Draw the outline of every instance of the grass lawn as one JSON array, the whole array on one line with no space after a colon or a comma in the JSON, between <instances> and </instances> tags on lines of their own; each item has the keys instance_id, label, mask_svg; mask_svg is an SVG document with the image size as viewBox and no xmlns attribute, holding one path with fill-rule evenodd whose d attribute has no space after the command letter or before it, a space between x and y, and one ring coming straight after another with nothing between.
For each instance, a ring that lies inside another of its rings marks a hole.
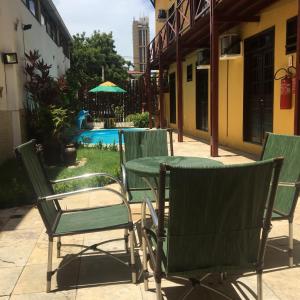
<instances>
[{"instance_id":1,"label":"grass lawn","mask_svg":"<svg viewBox=\"0 0 300 300\"><path fill-rule=\"evenodd\" d=\"M115 151L100 150L95 148L79 148L77 152L77 159L79 163L74 167L57 166L46 168L49 178L53 180L81 175L85 173L104 172L115 176L119 176L119 153ZM18 205L23 205L35 202L34 201L34 195L32 191L31 186L23 169L17 162L15 159L10 159L0 166L0 208L10 207ZM88 180L75 181L56 185L55 190L57 192L64 192L70 190L78 189L84 187L104 185L110 182L108 180L98 179L86 179Z\"/></svg>"}]
</instances>

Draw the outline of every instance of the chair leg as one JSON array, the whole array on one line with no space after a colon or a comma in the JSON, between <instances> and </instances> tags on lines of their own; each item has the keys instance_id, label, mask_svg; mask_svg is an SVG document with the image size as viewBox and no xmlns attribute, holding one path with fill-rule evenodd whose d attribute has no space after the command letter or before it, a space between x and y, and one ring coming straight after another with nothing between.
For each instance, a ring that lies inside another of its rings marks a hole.
<instances>
[{"instance_id":1,"label":"chair leg","mask_svg":"<svg viewBox=\"0 0 300 300\"><path fill-rule=\"evenodd\" d=\"M147 256L147 251L146 242L144 236L142 238L142 243L143 261L143 268L144 286L144 290L147 291L148 291L149 287L148 280L148 270L147 265L148 261Z\"/></svg>"},{"instance_id":2,"label":"chair leg","mask_svg":"<svg viewBox=\"0 0 300 300\"><path fill-rule=\"evenodd\" d=\"M289 267L293 267L293 221L289 221L289 248L288 252L289 258Z\"/></svg>"},{"instance_id":3,"label":"chair leg","mask_svg":"<svg viewBox=\"0 0 300 300\"><path fill-rule=\"evenodd\" d=\"M135 249L134 244L134 233L132 229L131 229L129 233L130 239L130 250L131 262L132 280L133 283L136 284L137 280L136 266L135 262L135 258L134 249Z\"/></svg>"},{"instance_id":4,"label":"chair leg","mask_svg":"<svg viewBox=\"0 0 300 300\"><path fill-rule=\"evenodd\" d=\"M257 275L257 300L262 300L263 298L262 280L262 272L258 272Z\"/></svg>"},{"instance_id":5,"label":"chair leg","mask_svg":"<svg viewBox=\"0 0 300 300\"><path fill-rule=\"evenodd\" d=\"M163 300L163 297L161 287L161 280L155 279L156 289L156 299L159 300Z\"/></svg>"},{"instance_id":6,"label":"chair leg","mask_svg":"<svg viewBox=\"0 0 300 300\"><path fill-rule=\"evenodd\" d=\"M58 237L57 244L57 258L60 258L61 256L61 244L62 246L61 241L61 237Z\"/></svg>"},{"instance_id":7,"label":"chair leg","mask_svg":"<svg viewBox=\"0 0 300 300\"><path fill-rule=\"evenodd\" d=\"M53 237L50 237L49 235L48 252L48 257L47 274L47 282L46 291L48 294L51 290L51 286L52 268L52 263L53 245Z\"/></svg>"},{"instance_id":8,"label":"chair leg","mask_svg":"<svg viewBox=\"0 0 300 300\"><path fill-rule=\"evenodd\" d=\"M124 234L125 248L126 253L129 253L128 240L128 236L129 236L127 227L125 230L124 228Z\"/></svg>"}]
</instances>

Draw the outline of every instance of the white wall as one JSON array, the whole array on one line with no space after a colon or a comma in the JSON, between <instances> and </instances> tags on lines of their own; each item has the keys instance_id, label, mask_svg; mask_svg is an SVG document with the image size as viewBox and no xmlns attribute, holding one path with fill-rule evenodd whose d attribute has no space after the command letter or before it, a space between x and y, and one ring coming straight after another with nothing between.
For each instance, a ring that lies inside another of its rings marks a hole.
<instances>
[{"instance_id":1,"label":"white wall","mask_svg":"<svg viewBox=\"0 0 300 300\"><path fill-rule=\"evenodd\" d=\"M58 47L46 32L46 28L40 24L27 8L21 0L0 0L0 54L7 52L17 52L19 62L15 65L4 65L2 59L0 62L0 113L6 113L11 114L10 119L12 124L0 124L0 148L7 147L1 141L1 135L9 133L12 129L13 135L11 139L14 147L21 143L21 129L20 112L23 108L23 104L25 95L24 91L25 75L24 71L25 59L24 50L27 51L37 49L46 63L53 65L50 74L53 78L57 78L64 74L70 66L70 61L63 53L62 47ZM32 28L27 31L22 31L22 24L32 24ZM5 159L2 153L7 153L0 150L0 162ZM3 88L2 98L1 96L1 88Z\"/></svg>"}]
</instances>

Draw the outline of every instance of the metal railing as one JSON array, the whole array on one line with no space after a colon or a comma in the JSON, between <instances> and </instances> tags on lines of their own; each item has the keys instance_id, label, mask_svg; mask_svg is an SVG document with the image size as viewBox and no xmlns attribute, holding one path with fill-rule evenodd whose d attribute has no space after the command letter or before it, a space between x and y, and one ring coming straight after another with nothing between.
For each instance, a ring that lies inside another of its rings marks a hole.
<instances>
[{"instance_id":1,"label":"metal railing","mask_svg":"<svg viewBox=\"0 0 300 300\"><path fill-rule=\"evenodd\" d=\"M176 39L176 35L181 36L186 32L191 29L197 20L205 16L209 13L210 0L181 0L177 5L172 13L168 17L164 25L155 37L148 46L150 55L150 62L154 62L158 60L159 56L171 46Z\"/></svg>"}]
</instances>

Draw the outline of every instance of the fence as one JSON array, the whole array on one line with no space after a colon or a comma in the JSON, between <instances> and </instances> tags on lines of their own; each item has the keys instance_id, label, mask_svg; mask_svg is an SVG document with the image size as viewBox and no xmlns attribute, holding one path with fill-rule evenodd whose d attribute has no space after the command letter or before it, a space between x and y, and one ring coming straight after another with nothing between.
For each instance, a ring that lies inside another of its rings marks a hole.
<instances>
[{"instance_id":1,"label":"fence","mask_svg":"<svg viewBox=\"0 0 300 300\"><path fill-rule=\"evenodd\" d=\"M126 117L130 114L139 113L144 111L146 104L146 91L145 87L144 76L142 76L138 79L132 79L123 83L123 84L118 85L128 92L123 94L115 93L101 93L93 94L89 93L82 101L82 108L89 111L91 116L93 117L94 121L101 121L106 118L114 117L117 122L124 122Z\"/></svg>"}]
</instances>

